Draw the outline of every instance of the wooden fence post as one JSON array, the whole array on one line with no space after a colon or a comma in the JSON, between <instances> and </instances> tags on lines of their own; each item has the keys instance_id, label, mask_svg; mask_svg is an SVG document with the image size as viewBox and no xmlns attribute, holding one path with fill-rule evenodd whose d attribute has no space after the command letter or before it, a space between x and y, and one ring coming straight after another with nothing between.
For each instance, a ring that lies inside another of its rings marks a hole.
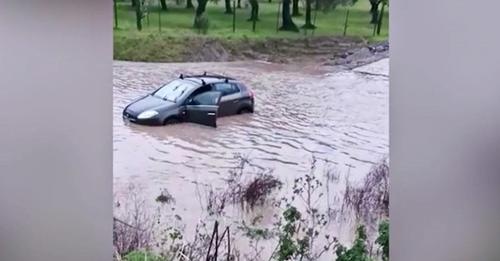
<instances>
[{"instance_id":1,"label":"wooden fence post","mask_svg":"<svg viewBox=\"0 0 500 261\"><path fill-rule=\"evenodd\" d=\"M349 13L349 9L348 7L346 14L344 28L343 36L346 36L348 24Z\"/></svg>"},{"instance_id":2,"label":"wooden fence post","mask_svg":"<svg viewBox=\"0 0 500 261\"><path fill-rule=\"evenodd\" d=\"M232 30L233 28L233 33L235 32L236 28L236 0L233 0L233 26Z\"/></svg>"},{"instance_id":3,"label":"wooden fence post","mask_svg":"<svg viewBox=\"0 0 500 261\"><path fill-rule=\"evenodd\" d=\"M161 32L161 9L162 11L160 4L160 0L158 0L158 24L159 32Z\"/></svg>"},{"instance_id":4,"label":"wooden fence post","mask_svg":"<svg viewBox=\"0 0 500 261\"><path fill-rule=\"evenodd\" d=\"M281 0L278 4L277 20L276 25L276 32L279 32L279 21L281 8L282 2Z\"/></svg>"}]
</instances>

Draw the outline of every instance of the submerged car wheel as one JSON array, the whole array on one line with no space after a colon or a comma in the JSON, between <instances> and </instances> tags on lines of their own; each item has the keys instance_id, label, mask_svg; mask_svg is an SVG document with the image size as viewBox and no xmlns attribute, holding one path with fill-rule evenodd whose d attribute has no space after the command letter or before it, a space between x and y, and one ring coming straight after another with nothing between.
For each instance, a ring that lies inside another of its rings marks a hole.
<instances>
[{"instance_id":1,"label":"submerged car wheel","mask_svg":"<svg viewBox=\"0 0 500 261\"><path fill-rule=\"evenodd\" d=\"M238 114L249 113L253 113L253 110L250 108L246 107L241 109L238 111Z\"/></svg>"},{"instance_id":2,"label":"submerged car wheel","mask_svg":"<svg viewBox=\"0 0 500 261\"><path fill-rule=\"evenodd\" d=\"M180 122L179 119L178 119L174 117L172 117L165 119L164 124L165 125L176 124Z\"/></svg>"}]
</instances>

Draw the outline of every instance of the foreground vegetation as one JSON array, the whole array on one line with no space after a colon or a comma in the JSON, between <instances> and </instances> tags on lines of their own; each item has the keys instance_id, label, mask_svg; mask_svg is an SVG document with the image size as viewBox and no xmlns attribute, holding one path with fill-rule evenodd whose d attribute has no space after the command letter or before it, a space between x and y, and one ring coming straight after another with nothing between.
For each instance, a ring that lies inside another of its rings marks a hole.
<instances>
[{"instance_id":1,"label":"foreground vegetation","mask_svg":"<svg viewBox=\"0 0 500 261\"><path fill-rule=\"evenodd\" d=\"M309 172L294 180L290 197L276 198L276 193L282 189L282 183L269 172L248 173L247 169L249 161L242 157L239 165L228 174L226 188L216 190L211 188L203 201L199 198L201 206L207 214L196 226L195 238L187 239L183 233L186 225L175 211L175 198L165 190L155 199L158 206L156 214L149 215L144 201L131 192L130 208L119 206L126 211L115 217L114 234L115 257L119 260L139 261L148 260L223 260L275 260L279 261L294 260L318 260L325 256L337 261L359 261L388 260L389 249L388 192L388 166L386 160L374 166L361 186L353 187L348 183L339 215L335 215L328 201L330 197L329 183L340 181L338 172L331 170L326 171L325 175L319 175L316 169L316 161L314 157ZM249 222L244 220L236 221L237 226L219 223L226 219L225 210L232 205L240 208L248 213L255 213L254 209L270 204L276 210L275 221L272 226L266 226L261 223L262 216L257 216ZM339 217L354 216L356 225L354 239L351 244L343 245L328 229L329 223L340 222ZM244 249L238 249L234 243L235 238L246 238L249 245ZM329 208L320 207L326 200ZM266 254L265 249L273 251ZM208 220L216 221L213 225Z\"/></svg>"},{"instance_id":2,"label":"foreground vegetation","mask_svg":"<svg viewBox=\"0 0 500 261\"><path fill-rule=\"evenodd\" d=\"M245 0L241 0L241 8L236 8L234 19L235 28L233 32L233 13L226 13L225 1L208 1L203 15L203 22L198 27L194 26L197 1L193 1L194 7L190 9L186 7L186 0L165 1L166 11L162 7L160 2L145 0L143 10L140 29L138 30L136 7L132 6L131 1L116 2L116 24L114 32L114 59L125 60L160 61L182 61L182 54L188 50L198 39L211 39L237 47L245 41L264 42L274 38L283 38L292 40L322 36L347 36L365 39L369 41L382 41L387 39L388 33L388 7L384 11L384 15L379 34L375 34L376 23L372 23L373 15L370 11L370 0L359 0L353 5L347 4L317 11L313 9L309 18L314 27L302 28L306 23L306 18L304 4L298 5L299 15L291 17L299 31L291 30L279 30L283 25L283 18L277 14L282 11L280 2L264 0L258 2L258 20L255 20L255 30L251 16L251 8L249 4L245 9ZM349 13L347 18L347 9Z\"/></svg>"}]
</instances>

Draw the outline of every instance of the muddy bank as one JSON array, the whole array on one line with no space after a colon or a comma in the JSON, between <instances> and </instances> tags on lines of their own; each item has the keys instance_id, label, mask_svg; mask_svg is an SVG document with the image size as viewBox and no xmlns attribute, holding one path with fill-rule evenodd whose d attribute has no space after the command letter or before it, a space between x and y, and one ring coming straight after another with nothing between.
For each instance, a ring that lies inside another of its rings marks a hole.
<instances>
[{"instance_id":1,"label":"muddy bank","mask_svg":"<svg viewBox=\"0 0 500 261\"><path fill-rule=\"evenodd\" d=\"M325 66L333 66L337 69L345 70L346 69L353 69L365 65L370 64L375 62L389 57L389 45L387 41L382 43L372 44L361 47L355 48L339 54L334 54L333 57L329 57L326 62L321 63Z\"/></svg>"},{"instance_id":2,"label":"muddy bank","mask_svg":"<svg viewBox=\"0 0 500 261\"><path fill-rule=\"evenodd\" d=\"M241 39L198 37L178 38L152 35L145 39L114 38L114 60L156 62L219 62L253 60L258 60L276 63L292 63L305 60L319 62L328 65L340 65L348 67L353 67L365 64L388 57L388 43L369 44L361 38L324 36L301 38L278 38L256 39L243 38Z\"/></svg>"}]
</instances>

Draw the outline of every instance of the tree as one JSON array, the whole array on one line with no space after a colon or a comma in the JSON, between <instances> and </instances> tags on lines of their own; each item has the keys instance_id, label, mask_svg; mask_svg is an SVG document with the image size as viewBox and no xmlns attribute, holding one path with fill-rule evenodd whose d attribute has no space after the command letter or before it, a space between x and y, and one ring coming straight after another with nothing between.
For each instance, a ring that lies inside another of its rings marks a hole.
<instances>
[{"instance_id":1,"label":"tree","mask_svg":"<svg viewBox=\"0 0 500 261\"><path fill-rule=\"evenodd\" d=\"M303 15L299 12L299 0L293 0L292 3L292 16L294 17Z\"/></svg>"},{"instance_id":2,"label":"tree","mask_svg":"<svg viewBox=\"0 0 500 261\"><path fill-rule=\"evenodd\" d=\"M286 31L290 31L299 32L299 30L298 28L293 21L290 12L290 6L291 0L283 0L282 3L282 25L280 28L280 30Z\"/></svg>"},{"instance_id":3,"label":"tree","mask_svg":"<svg viewBox=\"0 0 500 261\"><path fill-rule=\"evenodd\" d=\"M227 14L231 14L233 13L231 5L231 0L225 0L225 13Z\"/></svg>"},{"instance_id":4,"label":"tree","mask_svg":"<svg viewBox=\"0 0 500 261\"><path fill-rule=\"evenodd\" d=\"M308 29L315 29L316 27L311 21L311 10L312 0L306 0L306 8L305 23L303 26L303 28ZM316 8L319 8L319 2L320 1L316 0Z\"/></svg>"},{"instance_id":5,"label":"tree","mask_svg":"<svg viewBox=\"0 0 500 261\"><path fill-rule=\"evenodd\" d=\"M198 5L195 12L195 16L194 27L196 28L200 28L201 26L200 19L204 13L206 9L206 5L208 1L209 0L197 0L198 4Z\"/></svg>"},{"instance_id":6,"label":"tree","mask_svg":"<svg viewBox=\"0 0 500 261\"><path fill-rule=\"evenodd\" d=\"M259 9L259 5L258 0L249 0L251 7L251 15L248 21L257 21L259 20L258 15Z\"/></svg>"},{"instance_id":7,"label":"tree","mask_svg":"<svg viewBox=\"0 0 500 261\"><path fill-rule=\"evenodd\" d=\"M167 7L166 0L160 0L161 8L163 10L167 10Z\"/></svg>"},{"instance_id":8,"label":"tree","mask_svg":"<svg viewBox=\"0 0 500 261\"><path fill-rule=\"evenodd\" d=\"M186 0L186 9L190 9L194 8L194 6L192 2L192 0Z\"/></svg>"},{"instance_id":9,"label":"tree","mask_svg":"<svg viewBox=\"0 0 500 261\"><path fill-rule=\"evenodd\" d=\"M379 4L383 1L381 0L369 0L371 5L370 14L371 12L372 17L370 23L373 24L377 24L378 20L379 11L378 10Z\"/></svg>"},{"instance_id":10,"label":"tree","mask_svg":"<svg viewBox=\"0 0 500 261\"><path fill-rule=\"evenodd\" d=\"M138 30L141 31L142 29L142 19L143 15L142 10L141 0L132 0L134 4L136 13L136 25Z\"/></svg>"}]
</instances>

